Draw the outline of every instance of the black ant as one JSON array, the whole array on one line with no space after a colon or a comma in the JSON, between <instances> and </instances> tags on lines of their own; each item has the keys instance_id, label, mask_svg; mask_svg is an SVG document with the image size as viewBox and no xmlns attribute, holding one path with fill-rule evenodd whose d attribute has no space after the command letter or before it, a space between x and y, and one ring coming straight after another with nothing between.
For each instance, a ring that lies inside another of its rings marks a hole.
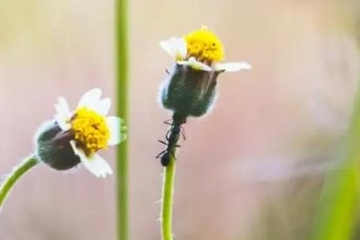
<instances>
[{"instance_id":1,"label":"black ant","mask_svg":"<svg viewBox=\"0 0 360 240\"><path fill-rule=\"evenodd\" d=\"M165 145L166 145L166 149L159 153L156 157L156 158L160 158L162 166L166 167L170 163L170 159L172 156L175 160L176 159L174 155L174 149L180 147L177 143L181 135L184 139L185 141L185 135L183 127L182 129L182 124L186 122L186 118L182 118L178 119L174 113L173 119L174 119L171 123L169 120L164 122L165 124L170 125L171 125L171 127L168 131L165 138L167 142L160 140L158 141L161 143Z\"/></svg>"}]
</instances>

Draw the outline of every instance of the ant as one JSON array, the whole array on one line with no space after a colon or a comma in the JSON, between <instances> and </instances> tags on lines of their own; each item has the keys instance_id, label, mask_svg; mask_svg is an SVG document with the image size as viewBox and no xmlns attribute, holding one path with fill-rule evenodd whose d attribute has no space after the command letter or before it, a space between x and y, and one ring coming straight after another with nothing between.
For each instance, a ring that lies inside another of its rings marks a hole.
<instances>
[{"instance_id":1,"label":"ant","mask_svg":"<svg viewBox=\"0 0 360 240\"><path fill-rule=\"evenodd\" d=\"M186 138L182 124L186 122L185 118L180 120L181 121L176 121L175 115L174 114L174 119L171 123L170 120L165 121L164 123L171 126L171 127L168 131L165 138L167 142L161 140L157 140L162 144L166 145L166 149L159 153L156 157L156 158L160 158L160 159L162 166L166 167L170 163L170 159L172 156L175 160L176 159L174 155L174 149L180 147L177 143L181 135L185 141Z\"/></svg>"}]
</instances>

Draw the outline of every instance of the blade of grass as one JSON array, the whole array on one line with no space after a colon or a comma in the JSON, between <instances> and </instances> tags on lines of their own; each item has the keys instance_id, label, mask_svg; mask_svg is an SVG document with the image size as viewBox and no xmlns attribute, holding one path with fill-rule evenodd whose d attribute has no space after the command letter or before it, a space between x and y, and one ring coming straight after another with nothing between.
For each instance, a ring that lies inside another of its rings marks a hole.
<instances>
[{"instance_id":1,"label":"blade of grass","mask_svg":"<svg viewBox=\"0 0 360 240\"><path fill-rule=\"evenodd\" d=\"M116 0L115 13L116 22L115 26L116 38L116 56L117 86L117 113L128 125L128 50L128 16L127 11L128 9L127 0ZM119 145L117 153L117 222L118 240L128 240L128 162L128 141L126 141Z\"/></svg>"},{"instance_id":2,"label":"blade of grass","mask_svg":"<svg viewBox=\"0 0 360 240\"><path fill-rule=\"evenodd\" d=\"M318 214L315 219L312 240L346 240L351 239L356 218L356 205L358 198L358 182L360 174L359 172L360 162L360 91L358 90L357 96L355 101L352 119L351 120L346 144L345 157L339 170L330 174L329 175L326 180L324 191L321 197L320 201Z\"/></svg>"}]
</instances>

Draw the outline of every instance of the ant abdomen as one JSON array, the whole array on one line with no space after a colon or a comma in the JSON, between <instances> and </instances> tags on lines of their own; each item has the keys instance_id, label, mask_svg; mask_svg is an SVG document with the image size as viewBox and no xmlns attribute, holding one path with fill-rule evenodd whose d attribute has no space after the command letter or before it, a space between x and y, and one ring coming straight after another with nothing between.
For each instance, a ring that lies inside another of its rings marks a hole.
<instances>
[{"instance_id":1,"label":"ant abdomen","mask_svg":"<svg viewBox=\"0 0 360 240\"><path fill-rule=\"evenodd\" d=\"M170 156L169 152L166 151L161 157L161 162L162 166L167 167L170 162Z\"/></svg>"}]
</instances>

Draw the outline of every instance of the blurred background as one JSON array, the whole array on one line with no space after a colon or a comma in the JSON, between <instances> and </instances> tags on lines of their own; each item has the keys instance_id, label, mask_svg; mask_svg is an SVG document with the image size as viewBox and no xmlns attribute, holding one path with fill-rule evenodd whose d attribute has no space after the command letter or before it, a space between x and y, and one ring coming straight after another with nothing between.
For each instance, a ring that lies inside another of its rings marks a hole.
<instances>
[{"instance_id":1,"label":"blurred background","mask_svg":"<svg viewBox=\"0 0 360 240\"><path fill-rule=\"evenodd\" d=\"M174 231L177 239L238 240L282 240L307 239L325 174L330 171L336 171L357 85L359 62L357 39L358 22L355 1L257 0L251 1L240 0L178 1L130 1L130 143L130 240L160 240L159 221L162 166L154 157L165 147L156 141L164 138L168 128L162 122L170 117L170 113L160 107L157 98L159 86L165 76L165 71L172 63L171 57L160 48L158 42L172 36L180 36L207 24L224 42L227 61L247 61L253 66L253 70L234 73L224 73L219 78L219 96L213 112L200 119L189 119L185 126L187 138L179 152L175 191L174 214ZM114 1L94 0L1 0L0 5L0 131L0 173L3 177L24 157L33 152L33 135L39 124L55 116L54 104L58 96L65 96L74 108L82 94L90 88L101 87L105 95L115 99L114 29ZM16 185L0 214L0 240L75 240L116 239L115 218L115 176L98 180L82 168L61 173L39 164ZM114 147L104 154L115 169Z\"/></svg>"}]
</instances>

